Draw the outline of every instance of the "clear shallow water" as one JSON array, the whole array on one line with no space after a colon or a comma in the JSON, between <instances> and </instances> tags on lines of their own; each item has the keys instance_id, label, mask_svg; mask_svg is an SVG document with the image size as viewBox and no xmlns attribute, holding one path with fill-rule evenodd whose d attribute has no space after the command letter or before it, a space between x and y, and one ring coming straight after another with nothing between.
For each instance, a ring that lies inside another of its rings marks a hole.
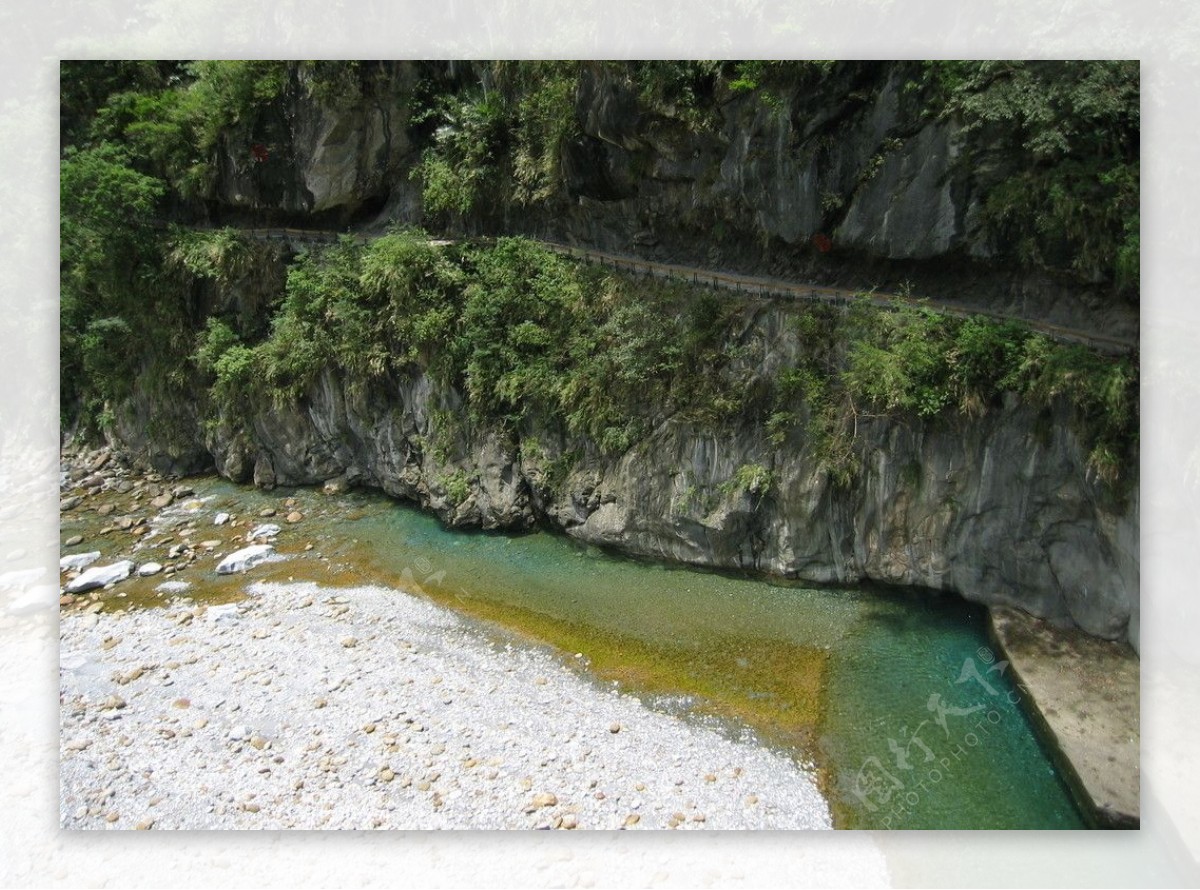
<instances>
[{"instance_id":1,"label":"clear shallow water","mask_svg":"<svg viewBox=\"0 0 1200 890\"><path fill-rule=\"evenodd\" d=\"M250 573L341 584L383 583L421 591L441 603L559 648L591 674L673 707L749 723L767 744L785 748L819 765L839 828L1079 828L1085 825L1019 705L1019 695L986 639L984 610L952 598L859 589L821 590L623 559L553 534L510 536L445 530L434 518L381 496L361 495L328 498L311 491L258 492L215 480L194 480L207 511L226 510L248 516L295 495L307 518L283 531L277 546L292 559ZM188 594L198 598L227 593L211 572L202 572ZM139 593L140 581L125 582L129 606L163 601L160 594ZM81 518L63 522L63 536L90 525Z\"/></svg>"}]
</instances>

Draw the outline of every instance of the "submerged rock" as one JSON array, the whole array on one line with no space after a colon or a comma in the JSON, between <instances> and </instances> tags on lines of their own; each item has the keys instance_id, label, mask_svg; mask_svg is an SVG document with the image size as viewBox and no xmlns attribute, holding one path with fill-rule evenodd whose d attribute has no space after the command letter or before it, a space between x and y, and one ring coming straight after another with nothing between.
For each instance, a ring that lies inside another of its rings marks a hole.
<instances>
[{"instance_id":1,"label":"submerged rock","mask_svg":"<svg viewBox=\"0 0 1200 890\"><path fill-rule=\"evenodd\" d=\"M345 476L339 476L325 481L323 487L323 492L328 495L344 494L350 487L348 481Z\"/></svg>"},{"instance_id":2,"label":"submerged rock","mask_svg":"<svg viewBox=\"0 0 1200 890\"><path fill-rule=\"evenodd\" d=\"M276 537L282 529L279 525L271 523L267 523L255 527L247 536L247 540L259 538L264 538L268 539Z\"/></svg>"}]
</instances>

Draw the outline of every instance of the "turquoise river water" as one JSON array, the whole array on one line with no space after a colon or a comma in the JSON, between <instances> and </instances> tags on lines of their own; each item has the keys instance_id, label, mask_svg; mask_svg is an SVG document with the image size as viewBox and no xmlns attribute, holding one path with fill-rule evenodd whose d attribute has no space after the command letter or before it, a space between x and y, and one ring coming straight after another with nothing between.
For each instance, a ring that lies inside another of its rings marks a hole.
<instances>
[{"instance_id":1,"label":"turquoise river water","mask_svg":"<svg viewBox=\"0 0 1200 890\"><path fill-rule=\"evenodd\" d=\"M295 496L306 519L281 533L278 549L294 557L276 568L284 574L331 584L381 583L406 588L529 639L561 649L564 659L601 683L615 683L659 708L708 715L733 732L748 725L763 742L817 765L839 828L1083 828L1085 823L1023 709L1021 695L986 635L984 610L953 597L870 589L822 589L627 559L546 532L515 536L446 530L435 518L382 496L357 492L331 499L310 490L259 492L215 480L193 480L206 508L248 514ZM64 516L63 535L86 527ZM202 599L206 581L191 592ZM141 598L131 587L129 606Z\"/></svg>"},{"instance_id":2,"label":"turquoise river water","mask_svg":"<svg viewBox=\"0 0 1200 890\"><path fill-rule=\"evenodd\" d=\"M353 537L372 552L393 582L416 584L443 602L584 655L593 672L667 704L739 718L754 726L766 743L791 747L819 763L841 828L1081 828L1084 821L1025 714L1019 693L986 636L984 609L947 596L862 589L817 589L621 558L547 532L515 536L446 530L437 520L414 509L390 504L370 510L353 524Z\"/></svg>"}]
</instances>

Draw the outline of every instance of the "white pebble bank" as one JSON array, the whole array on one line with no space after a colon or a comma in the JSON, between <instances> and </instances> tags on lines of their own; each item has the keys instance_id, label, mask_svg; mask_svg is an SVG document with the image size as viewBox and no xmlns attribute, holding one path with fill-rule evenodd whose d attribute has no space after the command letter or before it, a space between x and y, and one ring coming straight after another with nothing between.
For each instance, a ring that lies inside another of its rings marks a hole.
<instances>
[{"instance_id":1,"label":"white pebble bank","mask_svg":"<svg viewBox=\"0 0 1200 890\"><path fill-rule=\"evenodd\" d=\"M638 699L589 683L546 650L491 642L475 625L430 602L385 588L323 589L312 584L256 585L236 608L189 605L107 614L68 613L61 617L61 824L67 828L239 829L630 828L794 829L830 827L830 814L808 768L747 738L733 741L714 727L649 710Z\"/></svg>"}]
</instances>

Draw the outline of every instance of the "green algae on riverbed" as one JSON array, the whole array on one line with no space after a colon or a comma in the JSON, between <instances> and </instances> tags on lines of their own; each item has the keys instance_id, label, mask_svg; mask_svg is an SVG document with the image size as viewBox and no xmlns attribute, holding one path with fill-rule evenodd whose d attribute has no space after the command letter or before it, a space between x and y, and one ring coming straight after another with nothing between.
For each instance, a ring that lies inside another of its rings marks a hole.
<instances>
[{"instance_id":1,"label":"green algae on riverbed","mask_svg":"<svg viewBox=\"0 0 1200 890\"><path fill-rule=\"evenodd\" d=\"M313 490L261 492L214 480L193 480L203 504L192 540L221 537L223 546L175 576L194 584L184 595L203 603L235 596L251 580L310 580L335 587L378 583L417 592L462 612L555 647L593 675L652 699L671 699L679 709L746 722L766 743L818 764L838 827L943 828L1083 828L1082 819L1022 709L1020 695L987 645L982 609L949 597L851 589L824 590L619 558L562 537L539 533L520 536L449 531L428 515L380 496L355 493L330 497ZM276 545L289 559L254 568L245 576L216 576L216 555L236 548L231 538L259 521L264 507L279 509L290 496L298 500L304 522L283 526ZM159 604L158 577L125 581L108 595L126 593L121 606ZM89 537L80 549L93 548L87 512L63 517L63 538L77 532ZM237 529L209 529L215 510L238 513L244 521Z\"/></svg>"}]
</instances>

